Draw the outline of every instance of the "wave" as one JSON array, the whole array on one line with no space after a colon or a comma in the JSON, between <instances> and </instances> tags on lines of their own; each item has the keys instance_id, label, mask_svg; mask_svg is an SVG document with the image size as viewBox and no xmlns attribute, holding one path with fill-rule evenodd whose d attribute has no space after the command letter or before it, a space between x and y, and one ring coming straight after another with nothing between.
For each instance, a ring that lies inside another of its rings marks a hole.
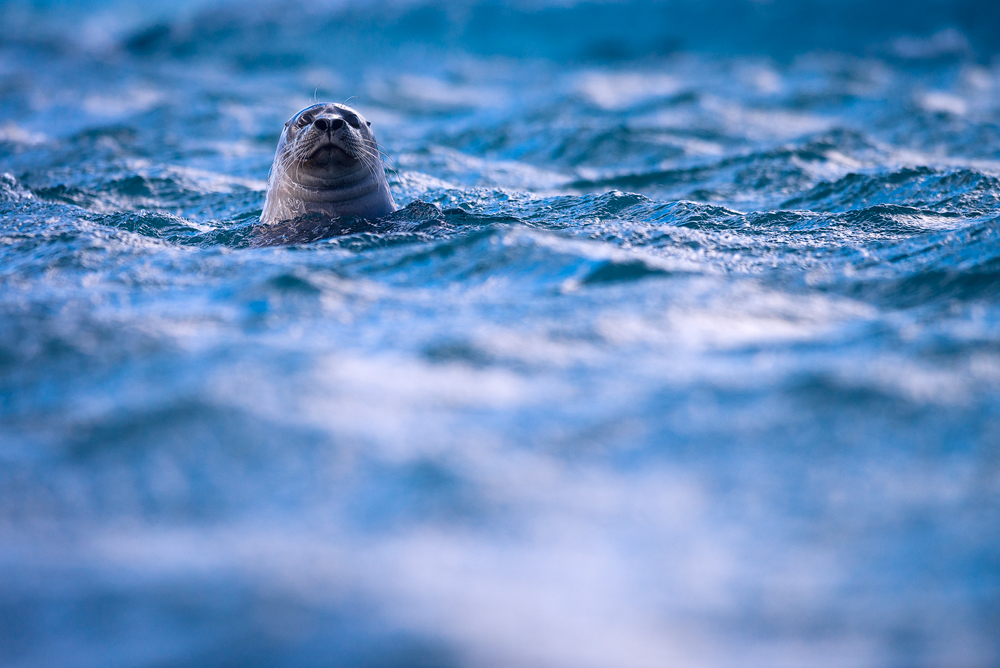
<instances>
[{"instance_id":1,"label":"wave","mask_svg":"<svg viewBox=\"0 0 1000 668\"><path fill-rule=\"evenodd\" d=\"M884 308L903 309L932 305L947 309L964 302L974 301L984 304L992 304L1000 300L1000 219L992 218L959 229L916 235L868 249L862 254L852 255L847 262L829 267L832 271L814 277L813 285L877 304Z\"/></svg>"},{"instance_id":2,"label":"wave","mask_svg":"<svg viewBox=\"0 0 1000 668\"><path fill-rule=\"evenodd\" d=\"M223 218L242 215L246 209L261 205L263 183L221 174L169 165L137 166L116 157L97 168L79 172L67 172L61 168L29 174L23 186L41 200L71 204L96 212L110 212L152 210L193 218Z\"/></svg>"},{"instance_id":3,"label":"wave","mask_svg":"<svg viewBox=\"0 0 1000 668\"><path fill-rule=\"evenodd\" d=\"M688 271L687 263L699 258L714 270L761 270L773 264L775 269L797 271L832 251L919 240L938 230L961 230L977 224L975 220L931 210L885 204L839 212L793 210L744 213L723 207L688 201L660 202L638 194L614 191L598 195L571 195L542 198L507 198L500 192L485 193L465 208L441 208L419 200L378 222L347 219L302 218L275 226L260 226L255 209L233 219L199 222L167 213L151 211L97 213L31 199L32 206L169 243L189 246L247 248L318 243L359 256L382 250L383 271L425 263L443 276L457 277L465 272L452 266L456 252L485 234L495 245L507 230L534 231L558 239L597 242L622 251L652 253L653 262L678 262ZM630 257L604 260L606 267L589 278L573 275L572 280L585 284L603 281L602 276L640 277L660 273L664 268ZM497 265L481 270L488 273L510 263L522 262L526 280L549 260L496 258L496 248L488 246L477 249ZM550 267L552 273L568 280L569 274L557 264ZM435 250L415 250L430 244ZM775 252L782 256L776 265Z\"/></svg>"},{"instance_id":4,"label":"wave","mask_svg":"<svg viewBox=\"0 0 1000 668\"><path fill-rule=\"evenodd\" d=\"M636 190L663 199L688 199L701 201L742 202L753 203L756 208L776 208L790 193L799 193L813 187L825 175L844 172L846 164L870 164L882 157L877 146L865 134L842 128L816 134L810 133L798 140L754 151L742 151L711 161L685 159L674 161L676 166L658 169L642 169L578 179L567 184L568 189L585 192L610 189ZM717 140L723 135L715 134Z\"/></svg>"},{"instance_id":5,"label":"wave","mask_svg":"<svg viewBox=\"0 0 1000 668\"><path fill-rule=\"evenodd\" d=\"M850 173L834 182L822 182L800 196L788 200L781 205L785 208L805 208L823 211L843 211L876 205L893 205L932 210L944 214L975 216L987 214L1000 208L1000 177L969 169L942 170L930 167L912 167L879 174Z\"/></svg>"},{"instance_id":6,"label":"wave","mask_svg":"<svg viewBox=\"0 0 1000 668\"><path fill-rule=\"evenodd\" d=\"M280 0L253 3L213 2L182 3L172 12L153 4L143 12L88 2L36 4L32 12L15 3L4 10L3 23L16 41L62 50L75 43L94 48L94 42L71 34L72 21L104 12L118 49L144 58L165 53L177 58L222 52L249 69L282 68L299 65L311 55L326 52L330 44L358 53L372 53L390 46L441 46L476 53L582 61L604 62L668 54L682 49L729 53L764 53L779 57L811 50L838 50L864 54L873 47L902 60L966 59L970 54L991 55L997 51L1000 39L991 28L1000 18L994 5L973 0L868 3L861 0L777 0L763 4L749 0L672 1L636 0L612 4L596 1L529 1L508 4L497 0L461 1L442 6L436 3L387 1L370 3L322 2L305 7ZM39 28L61 14L66 15L68 40Z\"/></svg>"},{"instance_id":7,"label":"wave","mask_svg":"<svg viewBox=\"0 0 1000 668\"><path fill-rule=\"evenodd\" d=\"M21 185L14 176L8 173L2 173L0 176L0 201L8 204L30 200L34 197L32 193Z\"/></svg>"}]
</instances>

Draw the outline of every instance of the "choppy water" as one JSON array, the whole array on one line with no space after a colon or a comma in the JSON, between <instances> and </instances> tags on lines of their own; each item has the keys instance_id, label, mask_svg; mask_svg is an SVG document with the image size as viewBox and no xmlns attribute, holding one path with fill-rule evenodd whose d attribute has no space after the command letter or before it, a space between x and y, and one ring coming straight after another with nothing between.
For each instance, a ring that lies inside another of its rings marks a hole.
<instances>
[{"instance_id":1,"label":"choppy water","mask_svg":"<svg viewBox=\"0 0 1000 668\"><path fill-rule=\"evenodd\" d=\"M431 666L536 667L783 666L1000 666L1000 80L998 9L990 3L727 2L666 4L315 4L7 5L0 9L0 628L0 664L7 666ZM349 101L367 115L395 163L390 182L403 210L370 228L295 246L255 247L264 183L283 121L314 98Z\"/></svg>"}]
</instances>

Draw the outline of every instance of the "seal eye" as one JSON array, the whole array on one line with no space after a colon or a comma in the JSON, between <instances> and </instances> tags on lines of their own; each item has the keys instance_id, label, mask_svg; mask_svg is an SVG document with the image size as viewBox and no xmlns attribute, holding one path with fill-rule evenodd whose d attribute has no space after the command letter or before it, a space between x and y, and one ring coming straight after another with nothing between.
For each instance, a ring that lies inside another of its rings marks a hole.
<instances>
[{"instance_id":1,"label":"seal eye","mask_svg":"<svg viewBox=\"0 0 1000 668\"><path fill-rule=\"evenodd\" d=\"M360 127L360 119L356 116L348 116L345 120L353 127L357 129Z\"/></svg>"},{"instance_id":2,"label":"seal eye","mask_svg":"<svg viewBox=\"0 0 1000 668\"><path fill-rule=\"evenodd\" d=\"M313 116L309 114L304 114L302 117L301 115L298 125L303 126L310 124L313 120Z\"/></svg>"}]
</instances>

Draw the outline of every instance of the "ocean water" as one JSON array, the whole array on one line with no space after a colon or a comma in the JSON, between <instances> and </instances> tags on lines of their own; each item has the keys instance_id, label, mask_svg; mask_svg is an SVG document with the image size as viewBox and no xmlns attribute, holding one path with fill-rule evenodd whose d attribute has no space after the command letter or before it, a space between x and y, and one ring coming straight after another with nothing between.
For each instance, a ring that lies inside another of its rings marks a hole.
<instances>
[{"instance_id":1,"label":"ocean water","mask_svg":"<svg viewBox=\"0 0 1000 668\"><path fill-rule=\"evenodd\" d=\"M0 20L0 666L291 666L502 668L812 667L1000 667L1000 4L965 1L477 2L381 2L4 3ZM258 222L268 170L283 121L314 100L348 101L374 122L400 212L378 222L338 221L323 233L268 246Z\"/></svg>"}]
</instances>

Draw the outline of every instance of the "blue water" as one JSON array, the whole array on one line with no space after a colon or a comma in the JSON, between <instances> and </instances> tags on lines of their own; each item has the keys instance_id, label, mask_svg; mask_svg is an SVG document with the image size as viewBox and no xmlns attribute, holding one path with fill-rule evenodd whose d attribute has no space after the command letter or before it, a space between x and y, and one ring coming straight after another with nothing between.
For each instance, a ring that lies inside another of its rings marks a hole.
<instances>
[{"instance_id":1,"label":"blue water","mask_svg":"<svg viewBox=\"0 0 1000 668\"><path fill-rule=\"evenodd\" d=\"M290 666L530 668L1000 666L1000 11L993 2L713 1L697 3L465 2L446 6L388 0L374 3L7 3L0 10L0 666ZM348 101L366 115L392 160L389 178L401 211L371 225L345 221L342 235L289 245L260 245L265 175L284 120L314 100Z\"/></svg>"}]
</instances>

